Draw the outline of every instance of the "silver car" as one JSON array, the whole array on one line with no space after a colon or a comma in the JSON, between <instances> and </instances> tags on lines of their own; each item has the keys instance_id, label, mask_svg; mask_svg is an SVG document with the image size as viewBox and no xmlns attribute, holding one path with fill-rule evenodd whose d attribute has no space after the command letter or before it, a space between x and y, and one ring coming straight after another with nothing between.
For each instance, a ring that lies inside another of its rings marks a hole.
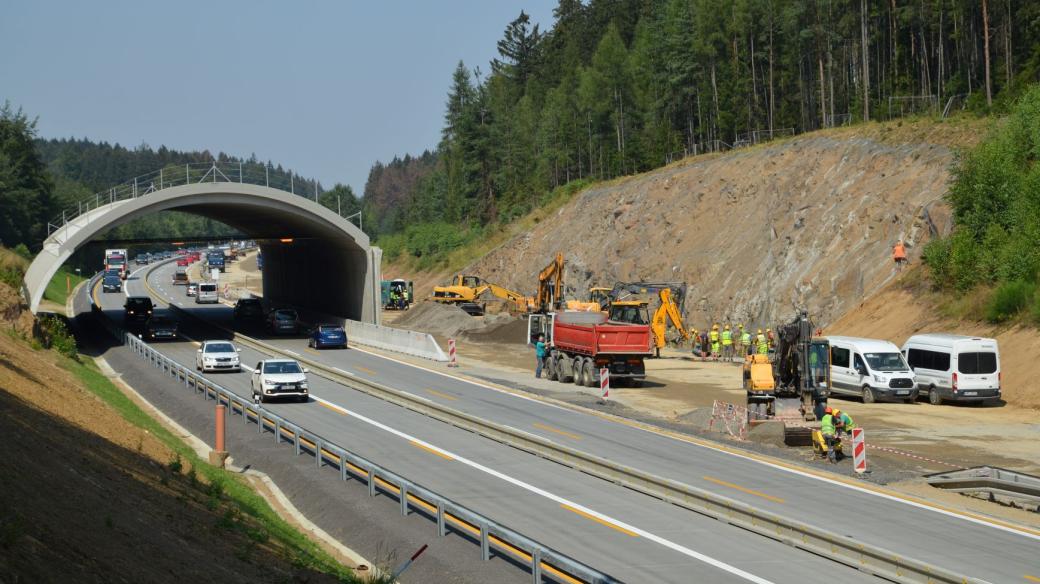
<instances>
[{"instance_id":1,"label":"silver car","mask_svg":"<svg viewBox=\"0 0 1040 584\"><path fill-rule=\"evenodd\" d=\"M196 369L203 372L218 371L241 371L241 366L239 354L240 350L229 341L217 340L204 341L196 354Z\"/></svg>"},{"instance_id":2,"label":"silver car","mask_svg":"<svg viewBox=\"0 0 1040 584\"><path fill-rule=\"evenodd\" d=\"M307 371L297 361L289 359L267 359L259 362L251 377L251 384L253 399L262 402L272 399L287 398L302 402L308 401L308 390Z\"/></svg>"}]
</instances>

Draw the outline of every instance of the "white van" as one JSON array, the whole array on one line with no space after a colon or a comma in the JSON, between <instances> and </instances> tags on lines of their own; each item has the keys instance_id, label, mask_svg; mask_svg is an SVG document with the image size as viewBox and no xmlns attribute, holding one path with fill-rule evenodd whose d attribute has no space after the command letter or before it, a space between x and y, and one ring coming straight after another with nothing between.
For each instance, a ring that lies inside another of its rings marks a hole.
<instances>
[{"instance_id":1,"label":"white van","mask_svg":"<svg viewBox=\"0 0 1040 584\"><path fill-rule=\"evenodd\" d=\"M861 396L864 403L873 403L879 400L900 400L910 403L916 400L918 393L913 372L895 344L883 340L838 336L828 336L831 349L831 394Z\"/></svg>"},{"instance_id":2,"label":"white van","mask_svg":"<svg viewBox=\"0 0 1040 584\"><path fill-rule=\"evenodd\" d=\"M917 385L921 392L927 392L931 404L940 405L944 400L957 401L969 401L996 400L1001 397L1001 374L998 344L995 339L947 334L923 334L910 337L902 347L903 355L915 372Z\"/></svg>"},{"instance_id":3,"label":"white van","mask_svg":"<svg viewBox=\"0 0 1040 584\"><path fill-rule=\"evenodd\" d=\"M195 303L199 304L204 303L219 303L219 297L217 285L215 282L202 282L198 284L198 289L195 298Z\"/></svg>"}]
</instances>

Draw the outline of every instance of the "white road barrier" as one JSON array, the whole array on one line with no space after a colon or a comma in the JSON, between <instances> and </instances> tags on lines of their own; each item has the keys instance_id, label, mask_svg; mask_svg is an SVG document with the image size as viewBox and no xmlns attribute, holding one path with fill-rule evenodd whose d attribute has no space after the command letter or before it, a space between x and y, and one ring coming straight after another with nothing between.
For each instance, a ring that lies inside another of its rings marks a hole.
<instances>
[{"instance_id":1,"label":"white road barrier","mask_svg":"<svg viewBox=\"0 0 1040 584\"><path fill-rule=\"evenodd\" d=\"M430 334L361 322L352 320L346 320L344 326L350 342L402 353L442 362L448 361L448 357Z\"/></svg>"},{"instance_id":2,"label":"white road barrier","mask_svg":"<svg viewBox=\"0 0 1040 584\"><path fill-rule=\"evenodd\" d=\"M863 429L857 427L852 430L853 455L855 472L860 473L866 472L866 461L865 434Z\"/></svg>"}]
</instances>

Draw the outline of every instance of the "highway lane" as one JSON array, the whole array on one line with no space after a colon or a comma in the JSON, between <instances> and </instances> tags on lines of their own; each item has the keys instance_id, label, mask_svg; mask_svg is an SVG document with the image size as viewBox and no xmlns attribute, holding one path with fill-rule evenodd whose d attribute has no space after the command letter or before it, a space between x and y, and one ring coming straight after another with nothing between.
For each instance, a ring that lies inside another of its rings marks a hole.
<instances>
[{"instance_id":1,"label":"highway lane","mask_svg":"<svg viewBox=\"0 0 1040 584\"><path fill-rule=\"evenodd\" d=\"M994 582L1030 582L1040 571L1036 558L1040 545L1040 533L987 518L949 510L910 500L868 484L795 467L789 463L746 454L621 424L594 414L579 412L495 389L363 351L312 351L301 338L276 338L248 326L243 331L282 348L358 376L362 376L492 421L543 436L609 459L711 491L808 523L824 526L864 541L963 573ZM227 308L206 308L199 315L225 326L234 326ZM166 272L162 267L153 276L160 283Z\"/></svg>"},{"instance_id":2,"label":"highway lane","mask_svg":"<svg viewBox=\"0 0 1040 584\"><path fill-rule=\"evenodd\" d=\"M457 429L316 376L311 376L313 395L329 403L271 404L271 410L342 444L468 506L626 581L688 581L692 574L712 582L804 582L814 580L823 570L854 582L873 580L864 574L597 479ZM182 363L194 364L195 346L185 341L156 344L157 348ZM249 396L249 373L212 375L215 381L243 396ZM123 298L104 293L98 298L106 311L118 318ZM243 346L242 362L252 367L263 355ZM134 276L127 284L131 294L144 293ZM207 334L188 325L184 330L188 336ZM200 307L204 310L225 310L218 307Z\"/></svg>"}]
</instances>

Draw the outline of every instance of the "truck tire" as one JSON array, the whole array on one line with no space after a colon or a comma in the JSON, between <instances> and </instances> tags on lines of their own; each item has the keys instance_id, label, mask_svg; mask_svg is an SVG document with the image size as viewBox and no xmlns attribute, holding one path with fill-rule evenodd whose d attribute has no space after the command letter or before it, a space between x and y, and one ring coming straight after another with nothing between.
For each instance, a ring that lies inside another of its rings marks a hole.
<instances>
[{"instance_id":1,"label":"truck tire","mask_svg":"<svg viewBox=\"0 0 1040 584\"><path fill-rule=\"evenodd\" d=\"M573 376L572 382L577 385L583 385L583 363L581 357L576 357L572 360L571 364Z\"/></svg>"},{"instance_id":2,"label":"truck tire","mask_svg":"<svg viewBox=\"0 0 1040 584\"><path fill-rule=\"evenodd\" d=\"M876 402L876 396L873 389L868 385L864 385L862 389L862 399L864 404L872 404Z\"/></svg>"},{"instance_id":3,"label":"truck tire","mask_svg":"<svg viewBox=\"0 0 1040 584\"><path fill-rule=\"evenodd\" d=\"M546 379L552 381L556 381L558 378L557 365L557 361L558 360L551 356L546 359L544 370L545 368Z\"/></svg>"},{"instance_id":4,"label":"truck tire","mask_svg":"<svg viewBox=\"0 0 1040 584\"><path fill-rule=\"evenodd\" d=\"M586 373L585 376L586 386L591 388L598 386L594 362L590 359L586 357L584 364Z\"/></svg>"},{"instance_id":5,"label":"truck tire","mask_svg":"<svg viewBox=\"0 0 1040 584\"><path fill-rule=\"evenodd\" d=\"M563 383L571 383L573 380L574 371L572 370L568 371L567 367L573 362L565 357L561 357L556 360L556 364L558 380Z\"/></svg>"}]
</instances>

